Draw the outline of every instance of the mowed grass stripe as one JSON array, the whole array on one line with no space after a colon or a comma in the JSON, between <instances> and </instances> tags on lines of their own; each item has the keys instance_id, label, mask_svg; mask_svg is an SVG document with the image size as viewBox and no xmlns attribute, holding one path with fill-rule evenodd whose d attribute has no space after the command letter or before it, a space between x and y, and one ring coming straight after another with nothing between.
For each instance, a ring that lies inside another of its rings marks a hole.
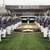
<instances>
[{"instance_id":1,"label":"mowed grass stripe","mask_svg":"<svg viewBox=\"0 0 50 50\"><path fill-rule=\"evenodd\" d=\"M20 50L24 50L22 49L27 50L38 50L43 49L44 50L44 48L41 43L37 40L37 38L32 37L35 36L36 32L35 34L33 33L32 35L28 34L25 35L23 40L23 44L21 48L23 48Z\"/></svg>"},{"instance_id":2,"label":"mowed grass stripe","mask_svg":"<svg viewBox=\"0 0 50 50\"><path fill-rule=\"evenodd\" d=\"M0 43L0 50L47 50L50 49L50 42L46 40L42 37L42 33L39 32L25 32L25 33L24 32L17 32L17 33L16 32L13 32L10 36L7 36L6 40L4 40ZM25 34L26 33L26 34Z\"/></svg>"}]
</instances>

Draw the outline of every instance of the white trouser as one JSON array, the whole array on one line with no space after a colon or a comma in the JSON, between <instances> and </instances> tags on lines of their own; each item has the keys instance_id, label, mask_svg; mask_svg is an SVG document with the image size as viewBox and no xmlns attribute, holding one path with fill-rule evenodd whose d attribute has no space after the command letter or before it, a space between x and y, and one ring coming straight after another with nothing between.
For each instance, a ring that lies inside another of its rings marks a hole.
<instances>
[{"instance_id":1,"label":"white trouser","mask_svg":"<svg viewBox=\"0 0 50 50\"><path fill-rule=\"evenodd\" d=\"M9 26L6 28L7 34L11 34L11 26Z\"/></svg>"},{"instance_id":2,"label":"white trouser","mask_svg":"<svg viewBox=\"0 0 50 50\"><path fill-rule=\"evenodd\" d=\"M43 32L44 28L45 27L41 26L40 27L41 32Z\"/></svg>"},{"instance_id":3,"label":"white trouser","mask_svg":"<svg viewBox=\"0 0 50 50\"><path fill-rule=\"evenodd\" d=\"M1 38L1 29L0 32L0 43L2 41Z\"/></svg>"},{"instance_id":4,"label":"white trouser","mask_svg":"<svg viewBox=\"0 0 50 50\"><path fill-rule=\"evenodd\" d=\"M12 26L11 24L11 30L13 31L15 29L13 24Z\"/></svg>"},{"instance_id":5,"label":"white trouser","mask_svg":"<svg viewBox=\"0 0 50 50\"><path fill-rule=\"evenodd\" d=\"M16 29L16 25L15 24L11 26L12 31L13 30Z\"/></svg>"},{"instance_id":6,"label":"white trouser","mask_svg":"<svg viewBox=\"0 0 50 50\"><path fill-rule=\"evenodd\" d=\"M16 29L17 25L18 24L15 24L14 29Z\"/></svg>"},{"instance_id":7,"label":"white trouser","mask_svg":"<svg viewBox=\"0 0 50 50\"><path fill-rule=\"evenodd\" d=\"M3 29L1 32L3 38L7 37L6 36L6 29Z\"/></svg>"},{"instance_id":8,"label":"white trouser","mask_svg":"<svg viewBox=\"0 0 50 50\"><path fill-rule=\"evenodd\" d=\"M48 36L50 39L50 30L48 30Z\"/></svg>"},{"instance_id":9,"label":"white trouser","mask_svg":"<svg viewBox=\"0 0 50 50\"><path fill-rule=\"evenodd\" d=\"M46 27L43 29L43 33L44 37L47 37L48 33L48 27Z\"/></svg>"}]
</instances>

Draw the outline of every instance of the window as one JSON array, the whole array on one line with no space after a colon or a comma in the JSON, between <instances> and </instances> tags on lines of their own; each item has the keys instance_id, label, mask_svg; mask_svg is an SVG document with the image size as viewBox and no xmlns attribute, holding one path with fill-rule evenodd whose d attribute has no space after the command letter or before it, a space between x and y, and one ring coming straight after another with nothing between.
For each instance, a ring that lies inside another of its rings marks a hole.
<instances>
[{"instance_id":1,"label":"window","mask_svg":"<svg viewBox=\"0 0 50 50\"><path fill-rule=\"evenodd\" d=\"M29 23L34 23L34 20L30 20Z\"/></svg>"},{"instance_id":2,"label":"window","mask_svg":"<svg viewBox=\"0 0 50 50\"><path fill-rule=\"evenodd\" d=\"M27 20L22 20L22 23L27 23Z\"/></svg>"}]
</instances>

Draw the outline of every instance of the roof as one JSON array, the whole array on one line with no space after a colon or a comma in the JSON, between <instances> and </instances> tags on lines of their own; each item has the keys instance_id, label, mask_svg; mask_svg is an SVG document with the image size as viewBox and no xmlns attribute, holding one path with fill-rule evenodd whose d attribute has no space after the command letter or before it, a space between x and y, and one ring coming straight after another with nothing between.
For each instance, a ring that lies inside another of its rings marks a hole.
<instances>
[{"instance_id":1,"label":"roof","mask_svg":"<svg viewBox=\"0 0 50 50\"><path fill-rule=\"evenodd\" d=\"M50 5L6 5L6 7L4 8L9 9L50 9Z\"/></svg>"}]
</instances>

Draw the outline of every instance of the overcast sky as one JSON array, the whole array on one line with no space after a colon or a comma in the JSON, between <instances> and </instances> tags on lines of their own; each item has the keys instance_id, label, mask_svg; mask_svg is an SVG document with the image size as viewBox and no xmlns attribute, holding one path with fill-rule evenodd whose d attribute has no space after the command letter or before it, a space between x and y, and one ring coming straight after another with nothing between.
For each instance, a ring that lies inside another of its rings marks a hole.
<instances>
[{"instance_id":1,"label":"overcast sky","mask_svg":"<svg viewBox=\"0 0 50 50\"><path fill-rule=\"evenodd\" d=\"M4 0L5 4L8 5L50 5L50 0ZM3 0L0 0L0 4L3 4Z\"/></svg>"}]
</instances>

